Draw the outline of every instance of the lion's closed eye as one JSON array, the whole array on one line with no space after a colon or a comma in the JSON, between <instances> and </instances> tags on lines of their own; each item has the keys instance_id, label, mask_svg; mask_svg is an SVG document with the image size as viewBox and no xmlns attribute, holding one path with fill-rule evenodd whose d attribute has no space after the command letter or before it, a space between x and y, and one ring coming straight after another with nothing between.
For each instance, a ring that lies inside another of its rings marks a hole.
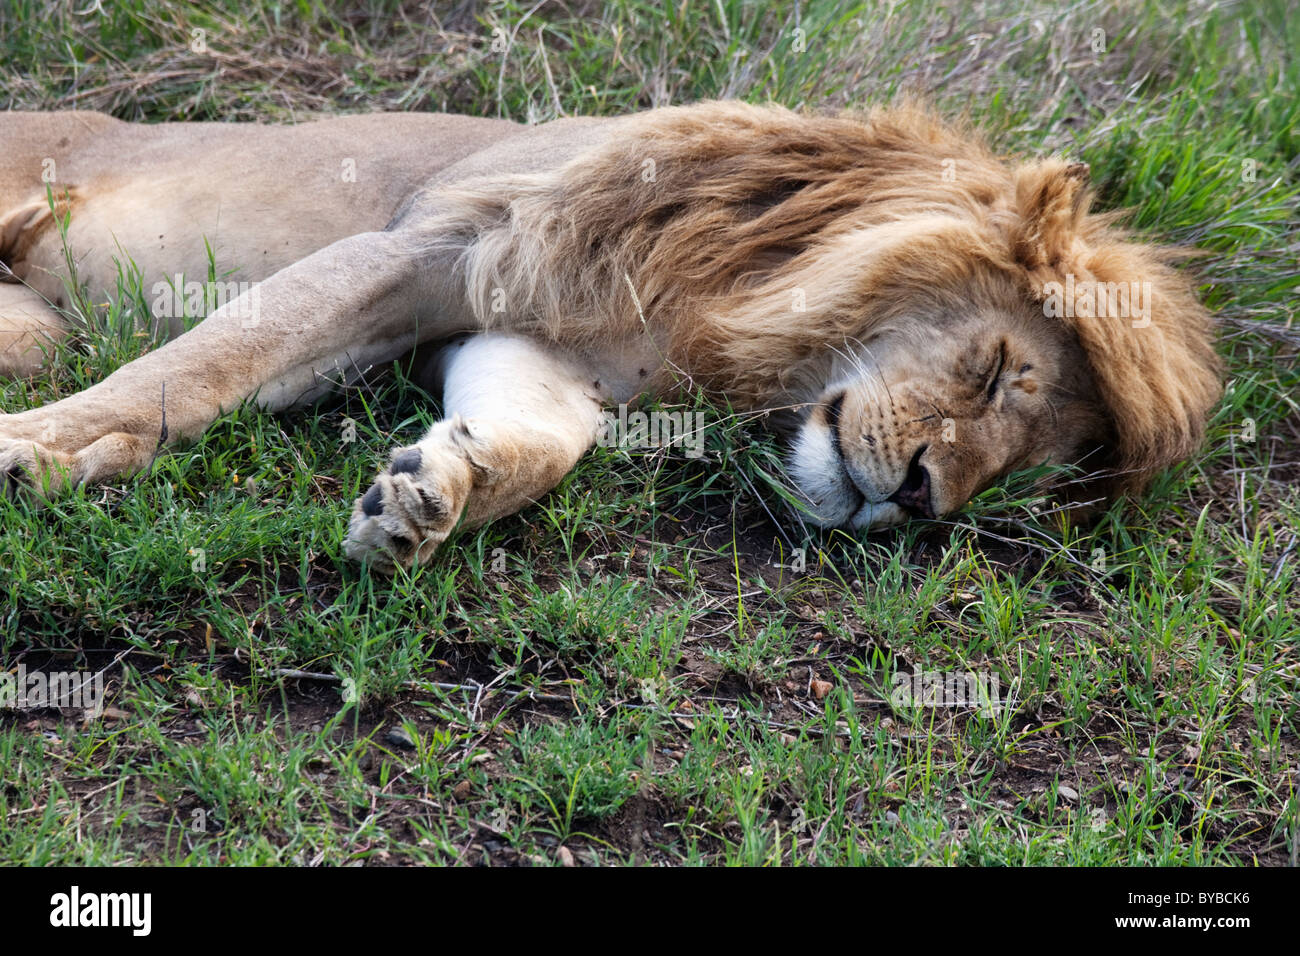
<instances>
[{"instance_id":1,"label":"lion's closed eye","mask_svg":"<svg viewBox=\"0 0 1300 956\"><path fill-rule=\"evenodd\" d=\"M1002 340L999 344L997 353L984 377L985 387L985 396L987 401L992 402L996 395L1000 379L1006 364L1007 354L1006 340Z\"/></svg>"}]
</instances>

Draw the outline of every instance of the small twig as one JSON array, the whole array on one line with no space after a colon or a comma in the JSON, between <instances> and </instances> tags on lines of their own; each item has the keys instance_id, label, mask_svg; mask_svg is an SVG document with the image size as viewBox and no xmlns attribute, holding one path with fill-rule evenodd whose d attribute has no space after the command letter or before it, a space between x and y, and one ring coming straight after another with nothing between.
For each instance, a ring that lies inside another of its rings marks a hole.
<instances>
[{"instance_id":1,"label":"small twig","mask_svg":"<svg viewBox=\"0 0 1300 956\"><path fill-rule=\"evenodd\" d=\"M168 428L166 415L165 394L166 384L164 380L161 385L161 428L156 450L160 450L165 446L168 436Z\"/></svg>"},{"instance_id":2,"label":"small twig","mask_svg":"<svg viewBox=\"0 0 1300 956\"><path fill-rule=\"evenodd\" d=\"M476 711L484 690L491 686L477 682L465 683L455 683L411 680L402 682L400 686L412 690L426 690L430 688L452 692L461 691L473 691L477 694L474 706ZM344 681L339 675L288 668L277 668L269 672L269 676L293 680L310 680L340 684ZM510 693L506 700L511 701L522 698L546 702L572 703L572 695L543 694L524 688Z\"/></svg>"}]
</instances>

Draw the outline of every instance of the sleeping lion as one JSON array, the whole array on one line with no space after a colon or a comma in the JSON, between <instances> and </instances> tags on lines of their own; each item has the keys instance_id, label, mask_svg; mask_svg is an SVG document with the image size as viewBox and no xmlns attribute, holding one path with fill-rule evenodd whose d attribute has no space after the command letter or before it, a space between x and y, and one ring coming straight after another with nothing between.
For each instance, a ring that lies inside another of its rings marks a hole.
<instances>
[{"instance_id":1,"label":"sleeping lion","mask_svg":"<svg viewBox=\"0 0 1300 956\"><path fill-rule=\"evenodd\" d=\"M112 288L127 257L144 279L208 275L210 247L219 276L233 270L241 291L188 332L170 310L154 308L172 340L81 392L46 406L0 416L0 467L6 494L45 494L134 472L248 398L272 412L311 401L422 344L438 348L431 364L446 414L417 444L399 449L353 506L345 552L384 571L426 561L456 527L473 527L521 509L553 488L595 442L606 408L646 396L667 399L701 391L740 409L767 410L789 436L788 475L816 524L865 530L952 512L1010 471L1045 462L1078 466L1076 482L1100 499L1141 489L1156 472L1196 451L1220 385L1209 317L1167 250L1134 241L1090 208L1086 166L1056 159L1011 163L912 106L834 117L731 102L710 102L609 119L567 118L536 126L454 115L371 114L286 126L207 123L138 125L87 112L0 115L0 375L38 375L54 342L72 333L63 307L69 259L93 296Z\"/></svg>"}]
</instances>

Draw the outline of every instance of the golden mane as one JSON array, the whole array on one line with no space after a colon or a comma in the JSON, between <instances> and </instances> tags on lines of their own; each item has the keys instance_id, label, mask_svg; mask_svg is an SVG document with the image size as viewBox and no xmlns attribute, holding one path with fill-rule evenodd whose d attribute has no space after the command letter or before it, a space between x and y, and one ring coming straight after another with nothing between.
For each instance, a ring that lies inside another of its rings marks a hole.
<instances>
[{"instance_id":1,"label":"golden mane","mask_svg":"<svg viewBox=\"0 0 1300 956\"><path fill-rule=\"evenodd\" d=\"M436 247L452 252L479 323L540 332L570 347L647 332L693 381L743 407L761 406L790 391L834 349L862 338L892 315L935 315L1012 301L1039 309L1053 283L1148 283L1150 316L1137 328L1127 315L1060 315L1084 349L1113 434L1108 463L1122 489L1141 487L1157 471L1195 451L1220 388L1209 317L1186 276L1170 267L1178 252L1133 242L1107 215L1091 214L1085 167L1051 159L1017 166L998 159L977 139L944 125L923 109L907 106L853 115L802 115L780 107L714 102L664 109L623 120L610 140L552 173L482 180L437 191Z\"/></svg>"}]
</instances>

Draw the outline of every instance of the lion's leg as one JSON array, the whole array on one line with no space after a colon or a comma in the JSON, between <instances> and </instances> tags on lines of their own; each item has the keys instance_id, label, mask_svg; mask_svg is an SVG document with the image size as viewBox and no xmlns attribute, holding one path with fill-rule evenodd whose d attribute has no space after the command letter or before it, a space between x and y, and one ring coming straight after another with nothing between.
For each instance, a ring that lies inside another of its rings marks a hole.
<instances>
[{"instance_id":1,"label":"lion's leg","mask_svg":"<svg viewBox=\"0 0 1300 956\"><path fill-rule=\"evenodd\" d=\"M389 466L354 504L345 550L352 559L367 559L383 570L427 560L458 523L470 529L523 508L557 485L596 440L605 398L594 371L582 362L540 342L510 334L480 333L450 345L441 356L446 419L437 423L418 444L394 451Z\"/></svg>"},{"instance_id":2,"label":"lion's leg","mask_svg":"<svg viewBox=\"0 0 1300 956\"><path fill-rule=\"evenodd\" d=\"M313 398L372 363L389 360L415 345L418 338L454 331L431 320L421 327L420 318L428 313L427 264L412 254L411 239L399 233L360 234L330 245L268 278L172 342L130 363L89 389L47 406L0 417L0 479L9 493L24 485L54 489L66 482L92 482L145 468L162 445L197 436L222 413L255 395L262 406L276 411Z\"/></svg>"},{"instance_id":3,"label":"lion's leg","mask_svg":"<svg viewBox=\"0 0 1300 956\"><path fill-rule=\"evenodd\" d=\"M0 379L29 377L40 371L53 347L69 333L68 323L37 292L22 284L5 282L0 284Z\"/></svg>"}]
</instances>

